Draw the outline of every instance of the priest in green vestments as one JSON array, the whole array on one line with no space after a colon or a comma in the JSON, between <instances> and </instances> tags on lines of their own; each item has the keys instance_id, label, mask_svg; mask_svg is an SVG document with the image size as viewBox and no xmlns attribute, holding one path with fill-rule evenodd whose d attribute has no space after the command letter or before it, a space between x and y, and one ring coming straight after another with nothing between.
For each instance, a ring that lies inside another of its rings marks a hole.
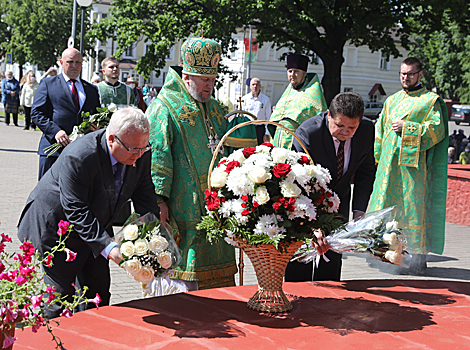
<instances>
[{"instance_id":1,"label":"priest in green vestments","mask_svg":"<svg viewBox=\"0 0 470 350\"><path fill-rule=\"evenodd\" d=\"M287 56L287 74L290 83L278 102L271 116L270 121L279 123L287 128L294 133L299 126L308 119L317 115L327 110L327 105L324 97L319 79L317 73L307 73L308 65L309 60L307 56L298 54L291 54ZM268 125L268 130L271 136L271 141L275 147L279 147L291 149L293 141L293 136L285 130L274 125Z\"/></svg>"},{"instance_id":2,"label":"priest in green vestments","mask_svg":"<svg viewBox=\"0 0 470 350\"><path fill-rule=\"evenodd\" d=\"M182 262L170 277L177 287L183 284L190 290L230 286L234 285L234 275L237 271L234 248L223 241L213 245L207 242L205 237L199 235L195 227L206 213L204 192L207 188L208 169L216 147L227 128L227 122L219 105L211 95L214 85L221 53L220 45L213 40L202 38L186 40L181 49L183 63L182 72L178 72L181 67L170 68L163 87L154 101L150 105L146 113L150 122L150 142L152 146L152 176L158 197L161 211L160 216L162 221L168 221L173 230L173 234L182 252ZM224 150L217 157L223 156Z\"/></svg>"},{"instance_id":3,"label":"priest in green vestments","mask_svg":"<svg viewBox=\"0 0 470 350\"><path fill-rule=\"evenodd\" d=\"M120 71L118 59L112 56L105 58L102 62L102 70L105 80L97 84L99 89L101 105L103 107L109 106L112 102L118 107L131 106L129 105L137 106L134 94L131 88L125 84L121 83L119 80Z\"/></svg>"},{"instance_id":4,"label":"priest in green vestments","mask_svg":"<svg viewBox=\"0 0 470 350\"><path fill-rule=\"evenodd\" d=\"M419 82L423 74L421 60L409 56L401 65L400 78L403 89L388 98L385 103L381 115L376 124L376 129L374 153L378 165L374 187L368 211L374 211L396 205L401 211L400 219L403 225L408 228L411 235L408 240L409 250L413 255L412 272L421 273L426 269L426 253L431 252L442 255L444 249L447 179L448 118L446 106L442 98L422 87Z\"/></svg>"}]
</instances>

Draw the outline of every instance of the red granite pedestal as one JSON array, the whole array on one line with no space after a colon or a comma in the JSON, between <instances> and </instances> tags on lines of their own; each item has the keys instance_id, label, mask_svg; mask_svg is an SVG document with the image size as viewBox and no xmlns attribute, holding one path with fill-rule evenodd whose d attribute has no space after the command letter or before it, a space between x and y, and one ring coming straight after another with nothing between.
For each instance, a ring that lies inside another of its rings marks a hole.
<instances>
[{"instance_id":1,"label":"red granite pedestal","mask_svg":"<svg viewBox=\"0 0 470 350\"><path fill-rule=\"evenodd\" d=\"M60 337L68 350L77 349L121 350L138 349L269 349L470 349L470 283L445 281L387 280L358 280L343 282L320 282L284 283L284 290L293 305L293 311L286 314L261 314L247 308L246 303L256 290L257 286L249 286L215 289L141 300L79 313L69 319L63 319L60 326L55 328L55 334ZM44 328L37 335L28 330L16 332L18 339L14 349L53 349L53 341Z\"/></svg>"}]
</instances>

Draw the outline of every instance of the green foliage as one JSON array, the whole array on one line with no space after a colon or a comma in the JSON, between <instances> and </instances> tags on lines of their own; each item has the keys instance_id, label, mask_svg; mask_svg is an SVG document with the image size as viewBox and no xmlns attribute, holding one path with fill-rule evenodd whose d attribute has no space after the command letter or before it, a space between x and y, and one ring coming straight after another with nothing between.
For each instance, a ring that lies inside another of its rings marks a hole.
<instances>
[{"instance_id":1,"label":"green foliage","mask_svg":"<svg viewBox=\"0 0 470 350\"><path fill-rule=\"evenodd\" d=\"M0 22L0 46L2 52L9 51L13 53L15 63L22 65L27 62L38 65L43 69L56 64L63 50L67 49L67 42L71 32L72 24L73 0L0 0L0 15L3 13L8 15L2 16ZM80 21L81 11L78 11L77 26L77 33L80 29ZM86 27L89 26L88 15L85 19ZM79 39L77 37L75 46L78 47Z\"/></svg>"}]
</instances>

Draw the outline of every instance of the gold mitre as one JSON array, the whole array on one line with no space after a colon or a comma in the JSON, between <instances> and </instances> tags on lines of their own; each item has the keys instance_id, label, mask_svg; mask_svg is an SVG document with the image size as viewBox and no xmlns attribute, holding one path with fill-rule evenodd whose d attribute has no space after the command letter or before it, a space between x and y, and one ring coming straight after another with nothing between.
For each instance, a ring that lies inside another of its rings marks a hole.
<instances>
[{"instance_id":1,"label":"gold mitre","mask_svg":"<svg viewBox=\"0 0 470 350\"><path fill-rule=\"evenodd\" d=\"M182 45L181 52L183 60L183 73L198 76L216 76L221 54L221 49L219 44L214 40L201 37L202 38L192 38L185 41Z\"/></svg>"}]
</instances>

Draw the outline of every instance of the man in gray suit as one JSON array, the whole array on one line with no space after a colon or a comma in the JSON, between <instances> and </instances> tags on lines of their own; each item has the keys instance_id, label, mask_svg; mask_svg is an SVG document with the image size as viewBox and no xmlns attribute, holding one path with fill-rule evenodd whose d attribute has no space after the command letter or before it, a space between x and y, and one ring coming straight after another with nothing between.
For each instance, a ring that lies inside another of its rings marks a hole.
<instances>
[{"instance_id":1,"label":"man in gray suit","mask_svg":"<svg viewBox=\"0 0 470 350\"><path fill-rule=\"evenodd\" d=\"M131 197L136 212L143 215L149 212L160 214L156 196L150 173L151 157L149 141L149 123L141 110L131 107L118 110L113 116L107 129L94 132L74 141L66 147L59 158L39 182L30 195L20 218L18 236L21 241L29 240L42 254L56 245L58 224L60 220L65 220L74 225L72 233L66 242L66 247L77 253L76 260L65 263L65 252L57 253L54 259L52 268L44 267L46 283L54 286L61 295L66 296L71 300L75 291L72 284L77 280L81 286L88 286L87 298L91 299L98 293L102 300L102 305L109 305L110 297L110 283L109 258L119 263L121 256L120 251L106 230L112 229L112 223L120 209ZM61 311L58 307L47 311L47 317L58 317Z\"/></svg>"}]
</instances>

